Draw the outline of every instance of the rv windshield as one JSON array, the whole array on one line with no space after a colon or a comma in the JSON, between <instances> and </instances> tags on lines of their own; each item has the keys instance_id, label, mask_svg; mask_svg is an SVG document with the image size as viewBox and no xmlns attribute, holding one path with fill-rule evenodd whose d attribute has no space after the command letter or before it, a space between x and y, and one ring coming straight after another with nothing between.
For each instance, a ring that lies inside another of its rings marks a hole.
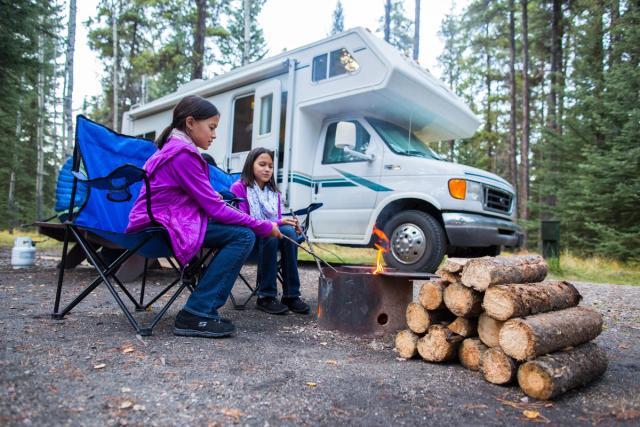
<instances>
[{"instance_id":1,"label":"rv windshield","mask_svg":"<svg viewBox=\"0 0 640 427\"><path fill-rule=\"evenodd\" d=\"M390 149L397 154L411 156L422 157L431 159L442 160L440 156L433 151L422 141L411 132L397 125L377 119L367 117L367 121L371 124Z\"/></svg>"}]
</instances>

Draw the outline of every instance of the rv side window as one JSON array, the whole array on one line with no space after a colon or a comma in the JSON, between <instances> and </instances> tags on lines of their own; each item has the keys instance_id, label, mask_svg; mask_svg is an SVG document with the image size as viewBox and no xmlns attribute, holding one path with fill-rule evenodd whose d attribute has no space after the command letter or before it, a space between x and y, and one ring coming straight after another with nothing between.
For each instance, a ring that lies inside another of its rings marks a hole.
<instances>
[{"instance_id":1,"label":"rv side window","mask_svg":"<svg viewBox=\"0 0 640 427\"><path fill-rule=\"evenodd\" d=\"M254 98L253 94L248 96L236 99L234 105L232 153L251 151L253 118Z\"/></svg>"},{"instance_id":2,"label":"rv side window","mask_svg":"<svg viewBox=\"0 0 640 427\"><path fill-rule=\"evenodd\" d=\"M267 134L271 132L272 116L272 107L273 95L269 94L261 98L260 124L260 129L259 134L263 135Z\"/></svg>"},{"instance_id":3,"label":"rv side window","mask_svg":"<svg viewBox=\"0 0 640 427\"><path fill-rule=\"evenodd\" d=\"M332 51L330 54L330 60L329 77L332 77L344 74L348 72L351 73L356 71L359 69L359 65L348 51L347 49L343 48L338 50Z\"/></svg>"},{"instance_id":4,"label":"rv side window","mask_svg":"<svg viewBox=\"0 0 640 427\"><path fill-rule=\"evenodd\" d=\"M155 141L156 132L155 131L151 131L143 134L136 135L136 138L140 138L152 141Z\"/></svg>"},{"instance_id":5,"label":"rv side window","mask_svg":"<svg viewBox=\"0 0 640 427\"><path fill-rule=\"evenodd\" d=\"M336 147L335 143L336 131L338 122L329 125L327 129L325 140L325 144L322 163L325 164L344 163L351 162L366 161L352 156L340 148ZM358 121L348 121L356 125L355 151L362 153L366 153L368 147L370 142L370 135Z\"/></svg>"},{"instance_id":6,"label":"rv side window","mask_svg":"<svg viewBox=\"0 0 640 427\"><path fill-rule=\"evenodd\" d=\"M326 79L327 75L327 54L324 54L314 57L313 61L312 72L312 81L317 81L321 80Z\"/></svg>"}]
</instances>

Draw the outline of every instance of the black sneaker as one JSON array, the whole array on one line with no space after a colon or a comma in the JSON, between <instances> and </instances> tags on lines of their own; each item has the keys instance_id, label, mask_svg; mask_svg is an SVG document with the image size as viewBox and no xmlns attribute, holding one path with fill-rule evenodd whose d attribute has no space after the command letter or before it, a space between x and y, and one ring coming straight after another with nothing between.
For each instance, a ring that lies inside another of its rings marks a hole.
<instances>
[{"instance_id":1,"label":"black sneaker","mask_svg":"<svg viewBox=\"0 0 640 427\"><path fill-rule=\"evenodd\" d=\"M257 309L265 312L271 314L284 314L288 312L288 307L280 302L274 297L261 297L257 299L256 306Z\"/></svg>"},{"instance_id":2,"label":"black sneaker","mask_svg":"<svg viewBox=\"0 0 640 427\"><path fill-rule=\"evenodd\" d=\"M198 316L181 309L176 318L174 329L174 334L180 336L218 338L230 336L234 334L236 329L232 322L228 319L214 319Z\"/></svg>"},{"instance_id":3,"label":"black sneaker","mask_svg":"<svg viewBox=\"0 0 640 427\"><path fill-rule=\"evenodd\" d=\"M311 311L309 305L304 302L300 297L296 297L288 298L282 297L282 303L288 307L288 309L295 313L302 314L307 314Z\"/></svg>"}]
</instances>

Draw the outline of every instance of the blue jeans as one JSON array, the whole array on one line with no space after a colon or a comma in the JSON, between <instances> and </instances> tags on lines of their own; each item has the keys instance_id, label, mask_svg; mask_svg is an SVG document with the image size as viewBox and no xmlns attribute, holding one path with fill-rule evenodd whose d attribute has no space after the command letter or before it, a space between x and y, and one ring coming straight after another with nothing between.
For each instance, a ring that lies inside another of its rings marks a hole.
<instances>
[{"instance_id":1,"label":"blue jeans","mask_svg":"<svg viewBox=\"0 0 640 427\"><path fill-rule=\"evenodd\" d=\"M225 304L241 268L255 243L255 233L250 229L242 226L222 224L209 221L206 231L203 247L210 248L217 248L218 252L207 268L185 305L184 310L199 316L211 318L218 318L218 309Z\"/></svg>"},{"instance_id":2,"label":"blue jeans","mask_svg":"<svg viewBox=\"0 0 640 427\"><path fill-rule=\"evenodd\" d=\"M300 283L297 265L297 246L290 242L284 239L278 239L274 237L258 238L250 257L258 262L258 288L257 295L260 297L277 297L277 272L278 266L277 255L279 250L281 256L283 287L283 297L287 298L300 296ZM280 232L293 240L297 240L297 235L293 226L288 225L280 225Z\"/></svg>"}]
</instances>

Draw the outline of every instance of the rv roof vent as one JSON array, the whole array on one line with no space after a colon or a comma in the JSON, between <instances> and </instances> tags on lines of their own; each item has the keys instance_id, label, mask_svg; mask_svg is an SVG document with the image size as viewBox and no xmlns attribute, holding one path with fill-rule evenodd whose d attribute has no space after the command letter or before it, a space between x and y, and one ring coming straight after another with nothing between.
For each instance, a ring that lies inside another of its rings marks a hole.
<instances>
[{"instance_id":1,"label":"rv roof vent","mask_svg":"<svg viewBox=\"0 0 640 427\"><path fill-rule=\"evenodd\" d=\"M202 79L195 79L191 81L179 86L177 90L177 92L182 92L194 89L200 86L206 82Z\"/></svg>"}]
</instances>

